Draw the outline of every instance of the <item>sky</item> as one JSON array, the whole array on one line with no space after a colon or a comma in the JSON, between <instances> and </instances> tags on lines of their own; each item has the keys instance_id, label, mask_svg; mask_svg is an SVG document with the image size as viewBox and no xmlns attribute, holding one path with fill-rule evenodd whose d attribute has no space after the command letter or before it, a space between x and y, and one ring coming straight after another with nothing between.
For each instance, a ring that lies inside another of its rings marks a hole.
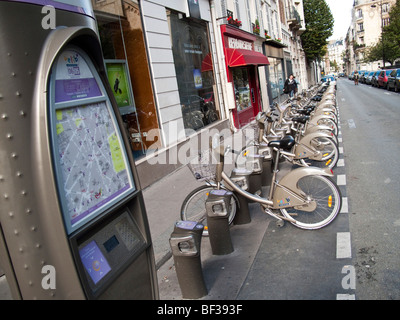
<instances>
[{"instance_id":1,"label":"sky","mask_svg":"<svg viewBox=\"0 0 400 320\"><path fill-rule=\"evenodd\" d=\"M351 10L353 6L354 0L325 0L328 5L329 5L330 9L335 21L333 31L333 35L328 40L333 40L340 39L341 37L345 38L347 32L350 25L351 19Z\"/></svg>"}]
</instances>

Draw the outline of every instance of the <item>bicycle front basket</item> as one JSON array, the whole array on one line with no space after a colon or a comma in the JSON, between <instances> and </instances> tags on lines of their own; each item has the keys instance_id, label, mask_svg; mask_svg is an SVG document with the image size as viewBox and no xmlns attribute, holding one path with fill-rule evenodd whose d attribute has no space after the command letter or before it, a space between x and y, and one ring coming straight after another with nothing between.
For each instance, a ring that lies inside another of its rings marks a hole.
<instances>
[{"instance_id":1,"label":"bicycle front basket","mask_svg":"<svg viewBox=\"0 0 400 320\"><path fill-rule=\"evenodd\" d=\"M208 149L209 150L200 151L197 157L193 158L188 164L188 166L195 178L200 181L209 180L215 180L216 172L216 168L217 160L213 154L212 150Z\"/></svg>"}]
</instances>

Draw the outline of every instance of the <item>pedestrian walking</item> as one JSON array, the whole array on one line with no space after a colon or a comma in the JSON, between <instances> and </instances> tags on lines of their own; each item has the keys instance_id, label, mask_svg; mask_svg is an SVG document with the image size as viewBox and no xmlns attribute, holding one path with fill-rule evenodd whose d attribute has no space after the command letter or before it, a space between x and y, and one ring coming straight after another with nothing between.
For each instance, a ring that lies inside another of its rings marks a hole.
<instances>
[{"instance_id":1,"label":"pedestrian walking","mask_svg":"<svg viewBox=\"0 0 400 320\"><path fill-rule=\"evenodd\" d=\"M357 85L359 84L359 74L357 70L356 70L354 74L354 84Z\"/></svg>"},{"instance_id":2,"label":"pedestrian walking","mask_svg":"<svg viewBox=\"0 0 400 320\"><path fill-rule=\"evenodd\" d=\"M297 83L292 73L286 81L285 80L284 89L284 93L289 94L290 97L292 98L297 91Z\"/></svg>"}]
</instances>

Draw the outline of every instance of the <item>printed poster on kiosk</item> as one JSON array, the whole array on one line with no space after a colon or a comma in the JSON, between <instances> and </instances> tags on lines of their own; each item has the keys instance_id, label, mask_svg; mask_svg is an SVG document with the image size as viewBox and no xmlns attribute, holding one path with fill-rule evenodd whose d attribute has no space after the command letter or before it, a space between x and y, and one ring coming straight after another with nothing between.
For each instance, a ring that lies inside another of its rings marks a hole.
<instances>
[{"instance_id":1,"label":"printed poster on kiosk","mask_svg":"<svg viewBox=\"0 0 400 320\"><path fill-rule=\"evenodd\" d=\"M122 141L119 129L109 101L102 83L88 57L77 49L69 49L63 51L59 56L53 68L55 82L52 94L54 101L53 132L56 131L52 143L56 146L54 153L58 175L58 183L62 196L63 211L67 226L70 232L100 213L131 191L135 189L125 151L122 147Z\"/></svg>"}]
</instances>

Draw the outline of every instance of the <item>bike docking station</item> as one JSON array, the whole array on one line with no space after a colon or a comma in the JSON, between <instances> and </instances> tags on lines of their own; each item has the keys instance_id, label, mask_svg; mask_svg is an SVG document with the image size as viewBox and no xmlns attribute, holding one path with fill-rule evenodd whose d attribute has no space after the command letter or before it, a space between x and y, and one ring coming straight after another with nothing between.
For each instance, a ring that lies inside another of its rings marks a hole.
<instances>
[{"instance_id":1,"label":"bike docking station","mask_svg":"<svg viewBox=\"0 0 400 320\"><path fill-rule=\"evenodd\" d=\"M192 221L177 221L174 226L174 229L169 239L177 275L177 276L183 299L198 299L208 294L204 279L201 263L201 257L200 252L202 235L204 228L203 224Z\"/></svg>"},{"instance_id":2,"label":"bike docking station","mask_svg":"<svg viewBox=\"0 0 400 320\"><path fill-rule=\"evenodd\" d=\"M228 220L229 216L229 210L232 192L224 189L217 190L212 190L208 196L205 204L206 208L207 220L210 243L212 250L213 255L224 255L232 253L234 250L231 238L229 224Z\"/></svg>"},{"instance_id":3,"label":"bike docking station","mask_svg":"<svg viewBox=\"0 0 400 320\"><path fill-rule=\"evenodd\" d=\"M251 222L251 218L249 208L249 202L247 198L240 194L236 194L239 201L239 207L234 218L233 222L235 225L239 225L246 224ZM249 191L250 180L250 176L253 172L244 168L234 168L231 173L230 177L233 182L245 191Z\"/></svg>"},{"instance_id":4,"label":"bike docking station","mask_svg":"<svg viewBox=\"0 0 400 320\"><path fill-rule=\"evenodd\" d=\"M109 84L93 11L90 0L76 1L51 1L58 27L44 29L40 22L44 18L42 1L21 1L0 1L0 52L1 56L0 103L0 189L1 199L0 222L0 258L13 299L36 299L79 300L88 299L109 300L120 299L145 300L158 299L159 295L152 241L146 211L134 161L117 103Z\"/></svg>"}]
</instances>

